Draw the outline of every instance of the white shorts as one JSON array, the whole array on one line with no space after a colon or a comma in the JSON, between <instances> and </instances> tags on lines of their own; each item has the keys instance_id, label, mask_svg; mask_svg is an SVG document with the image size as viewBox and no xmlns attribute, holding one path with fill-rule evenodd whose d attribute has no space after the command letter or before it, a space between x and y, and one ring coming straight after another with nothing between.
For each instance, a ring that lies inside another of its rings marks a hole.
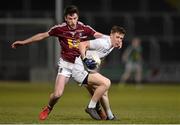
<instances>
[{"instance_id":1,"label":"white shorts","mask_svg":"<svg viewBox=\"0 0 180 125\"><path fill-rule=\"evenodd\" d=\"M81 86L83 82L84 81L88 74L88 73L85 69L82 61L80 57L77 57L75 61L75 62L72 72L72 76L76 82L77 80L78 84L79 82Z\"/></svg>"},{"instance_id":2,"label":"white shorts","mask_svg":"<svg viewBox=\"0 0 180 125\"><path fill-rule=\"evenodd\" d=\"M74 63L71 63L66 61L61 58L60 57L58 64L59 68L58 66L58 75L62 75L67 77L71 77L73 68L74 67Z\"/></svg>"},{"instance_id":3,"label":"white shorts","mask_svg":"<svg viewBox=\"0 0 180 125\"><path fill-rule=\"evenodd\" d=\"M58 71L58 75L62 75L67 77L71 77L72 74L73 79L82 85L83 81L84 81L88 74L88 73L85 69L82 61L80 57L76 57L75 63L71 63L66 61L61 58L59 59L58 66L59 66Z\"/></svg>"}]
</instances>

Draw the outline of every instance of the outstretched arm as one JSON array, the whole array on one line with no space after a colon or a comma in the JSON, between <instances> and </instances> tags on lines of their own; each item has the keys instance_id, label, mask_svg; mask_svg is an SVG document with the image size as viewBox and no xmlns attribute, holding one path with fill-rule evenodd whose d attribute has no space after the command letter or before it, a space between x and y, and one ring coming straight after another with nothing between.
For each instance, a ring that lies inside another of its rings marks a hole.
<instances>
[{"instance_id":1,"label":"outstretched arm","mask_svg":"<svg viewBox=\"0 0 180 125\"><path fill-rule=\"evenodd\" d=\"M42 40L48 37L49 37L49 33L47 32L43 32L45 33L39 33L27 39L20 41L16 41L10 46L15 49L20 46L21 46L35 42L41 41Z\"/></svg>"}]
</instances>

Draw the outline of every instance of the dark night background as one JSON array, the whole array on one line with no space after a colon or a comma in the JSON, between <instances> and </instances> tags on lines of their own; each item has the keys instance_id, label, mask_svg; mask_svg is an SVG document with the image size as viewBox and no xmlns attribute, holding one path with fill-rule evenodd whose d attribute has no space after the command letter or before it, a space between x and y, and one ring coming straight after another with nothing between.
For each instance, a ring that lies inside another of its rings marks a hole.
<instances>
[{"instance_id":1,"label":"dark night background","mask_svg":"<svg viewBox=\"0 0 180 125\"><path fill-rule=\"evenodd\" d=\"M96 30L103 33L108 34L112 25L119 25L124 27L127 31L126 37L124 43L123 49L119 50L114 50L106 59L102 69L102 73L110 77L114 81L119 81L123 68L123 64L121 61L121 56L124 49L128 46L131 39L136 36L140 37L142 39L143 55L144 62L143 79L144 82L180 82L180 68L180 24L180 2L177 0L90 0L63 0L62 3L63 8L68 5L73 4L79 7L80 13L80 21L91 26ZM50 80L54 79L55 72L57 68L57 55L56 48L55 39L49 39L42 43L23 47L17 50L12 50L10 47L13 41L27 38L39 32L45 32L52 26L58 23L62 23L56 21L55 8L55 0L5 0L0 5L0 80L25 80L29 81L44 80Z\"/></svg>"}]
</instances>

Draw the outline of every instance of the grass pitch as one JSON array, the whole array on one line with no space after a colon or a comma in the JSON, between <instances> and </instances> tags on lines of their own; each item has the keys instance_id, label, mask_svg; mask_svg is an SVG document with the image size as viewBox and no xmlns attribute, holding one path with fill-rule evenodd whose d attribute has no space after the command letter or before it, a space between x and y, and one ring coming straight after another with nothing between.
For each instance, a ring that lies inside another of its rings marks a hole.
<instances>
[{"instance_id":1,"label":"grass pitch","mask_svg":"<svg viewBox=\"0 0 180 125\"><path fill-rule=\"evenodd\" d=\"M64 94L54 108L47 120L43 121L38 121L38 115L41 110L47 103L49 98L49 94L53 91L54 83L50 84L44 83L38 83L40 84L32 83L0 82L0 123L3 124L9 123L12 124L16 123L21 124L21 123L30 124L45 124L49 123L54 124L58 123L59 124L102 124L119 124L123 123L134 124L160 124L158 123L167 124L172 124L176 123L180 124L180 84L178 85L147 84L139 88L137 86L131 85L121 86L123 85L112 85L110 90L109 95L111 106L113 113L120 119L116 121L100 121L92 120L88 114L86 114L84 110L89 102L89 95L84 87L79 87L75 84L70 84L66 86Z\"/></svg>"}]
</instances>

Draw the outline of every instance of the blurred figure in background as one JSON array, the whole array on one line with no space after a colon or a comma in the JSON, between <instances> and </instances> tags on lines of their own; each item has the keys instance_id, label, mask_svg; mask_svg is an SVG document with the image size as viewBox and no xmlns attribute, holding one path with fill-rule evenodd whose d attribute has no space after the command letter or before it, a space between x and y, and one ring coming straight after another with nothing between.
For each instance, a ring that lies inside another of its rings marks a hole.
<instances>
[{"instance_id":1,"label":"blurred figure in background","mask_svg":"<svg viewBox=\"0 0 180 125\"><path fill-rule=\"evenodd\" d=\"M125 64L125 70L123 74L122 75L120 82L122 83L126 83L128 79L129 79L133 72L134 74L134 79L136 83L141 83L142 77L142 53L141 42L140 38L135 37L135 38L132 39L131 43L124 52L122 56L122 60Z\"/></svg>"}]
</instances>

